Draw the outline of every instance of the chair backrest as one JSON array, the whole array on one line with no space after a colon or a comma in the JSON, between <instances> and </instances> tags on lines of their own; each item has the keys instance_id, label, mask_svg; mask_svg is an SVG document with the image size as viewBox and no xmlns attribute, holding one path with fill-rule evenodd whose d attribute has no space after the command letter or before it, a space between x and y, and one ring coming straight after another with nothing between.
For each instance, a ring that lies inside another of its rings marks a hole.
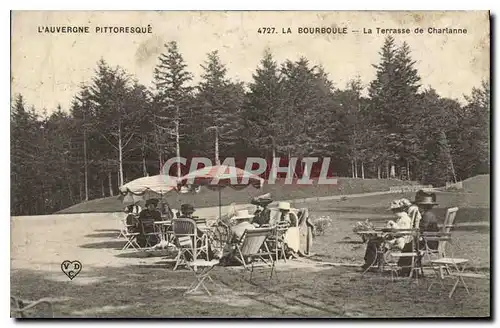
<instances>
[{"instance_id":1,"label":"chair backrest","mask_svg":"<svg viewBox=\"0 0 500 328\"><path fill-rule=\"evenodd\" d=\"M451 241L451 236L450 232L454 225L454 221L459 208L458 207L448 208L447 210L443 226L441 230L443 234L442 239L441 237L438 241L438 246L437 250L439 255L441 256L445 256L447 243Z\"/></svg>"},{"instance_id":2,"label":"chair backrest","mask_svg":"<svg viewBox=\"0 0 500 328\"><path fill-rule=\"evenodd\" d=\"M247 256L257 254L267 238L271 233L272 235L273 228L256 228L254 229L250 229L245 231L241 238L241 242L240 250L243 256Z\"/></svg>"},{"instance_id":3,"label":"chair backrest","mask_svg":"<svg viewBox=\"0 0 500 328\"><path fill-rule=\"evenodd\" d=\"M129 229L133 226L127 224L126 218L124 218L120 220L120 231L124 234L131 233L133 232Z\"/></svg>"},{"instance_id":4,"label":"chair backrest","mask_svg":"<svg viewBox=\"0 0 500 328\"><path fill-rule=\"evenodd\" d=\"M181 248L192 248L196 247L196 242L195 242L197 234L197 230L196 223L194 220L186 218L179 218L172 221L172 228L173 232L178 244L177 246Z\"/></svg>"},{"instance_id":5,"label":"chair backrest","mask_svg":"<svg viewBox=\"0 0 500 328\"><path fill-rule=\"evenodd\" d=\"M141 219L140 222L142 233L151 233L155 231L154 220L155 219Z\"/></svg>"},{"instance_id":6,"label":"chair backrest","mask_svg":"<svg viewBox=\"0 0 500 328\"><path fill-rule=\"evenodd\" d=\"M444 222L442 229L442 232L450 232L452 227L453 227L455 218L459 208L458 207L454 207L452 208L448 208L446 214Z\"/></svg>"}]
</instances>

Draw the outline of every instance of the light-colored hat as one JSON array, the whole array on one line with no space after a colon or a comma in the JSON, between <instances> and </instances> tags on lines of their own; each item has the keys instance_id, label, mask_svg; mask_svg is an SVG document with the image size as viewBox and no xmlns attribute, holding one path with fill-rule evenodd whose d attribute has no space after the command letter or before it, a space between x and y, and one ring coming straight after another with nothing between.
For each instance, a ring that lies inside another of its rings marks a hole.
<instances>
[{"instance_id":1,"label":"light-colored hat","mask_svg":"<svg viewBox=\"0 0 500 328\"><path fill-rule=\"evenodd\" d=\"M251 214L250 214L248 210L240 210L238 211L237 211L235 216L232 217L233 220L239 220L252 218L255 216Z\"/></svg>"},{"instance_id":2,"label":"light-colored hat","mask_svg":"<svg viewBox=\"0 0 500 328\"><path fill-rule=\"evenodd\" d=\"M389 209L390 210L400 209L404 207L403 203L399 200L395 200L391 202Z\"/></svg>"},{"instance_id":3,"label":"light-colored hat","mask_svg":"<svg viewBox=\"0 0 500 328\"><path fill-rule=\"evenodd\" d=\"M279 202L278 207L279 210L290 210L291 208L291 206L289 202Z\"/></svg>"},{"instance_id":4,"label":"light-colored hat","mask_svg":"<svg viewBox=\"0 0 500 328\"><path fill-rule=\"evenodd\" d=\"M403 199L400 199L400 201L402 205L407 207L412 206L412 205L411 201L405 198L401 198Z\"/></svg>"}]
</instances>

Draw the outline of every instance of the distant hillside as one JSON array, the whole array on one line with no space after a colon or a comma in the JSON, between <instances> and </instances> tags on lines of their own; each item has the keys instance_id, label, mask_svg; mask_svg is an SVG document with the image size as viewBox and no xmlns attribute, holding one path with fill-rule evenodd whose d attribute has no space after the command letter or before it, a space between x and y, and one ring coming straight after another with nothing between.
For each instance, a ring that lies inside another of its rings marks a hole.
<instances>
[{"instance_id":1,"label":"distant hillside","mask_svg":"<svg viewBox=\"0 0 500 328\"><path fill-rule=\"evenodd\" d=\"M489 173L484 175L478 175L467 179L463 181L463 185L464 191L472 193L485 194L489 195L490 191L490 177Z\"/></svg>"},{"instance_id":2,"label":"distant hillside","mask_svg":"<svg viewBox=\"0 0 500 328\"><path fill-rule=\"evenodd\" d=\"M273 185L266 185L261 189L257 189L250 187L240 190L234 190L230 188L225 188L221 193L221 199L222 205L227 205L233 202L240 204L248 203L251 198L258 195L270 192L275 200L286 199L295 199L336 195L344 195L380 191L387 191L390 187L414 184L418 183L397 180L369 179L338 178L338 185L285 185L282 180ZM190 203L199 208L204 207L217 206L219 202L218 192L202 187L198 194L179 194L174 191L168 194L165 198L172 207L179 208L182 203ZM79 203L56 213L58 214L100 212L115 212L123 210L123 203L115 196Z\"/></svg>"}]
</instances>

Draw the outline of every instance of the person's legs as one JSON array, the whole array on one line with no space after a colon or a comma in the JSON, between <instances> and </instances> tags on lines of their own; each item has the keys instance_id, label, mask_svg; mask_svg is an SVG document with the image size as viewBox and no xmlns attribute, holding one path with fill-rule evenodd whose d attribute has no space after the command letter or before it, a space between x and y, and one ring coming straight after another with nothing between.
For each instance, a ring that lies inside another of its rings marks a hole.
<instances>
[{"instance_id":1,"label":"person's legs","mask_svg":"<svg viewBox=\"0 0 500 328\"><path fill-rule=\"evenodd\" d=\"M368 241L366 250L364 258L365 262L362 267L362 268L366 270L366 269L375 264L376 259L377 255L377 251L379 247L381 244L381 240L379 239L370 239L372 240Z\"/></svg>"},{"instance_id":2,"label":"person's legs","mask_svg":"<svg viewBox=\"0 0 500 328\"><path fill-rule=\"evenodd\" d=\"M400 274L400 276L408 276L411 272L411 270L412 258L408 256L404 257L400 257L398 261L398 265L401 269ZM405 244L404 248L402 249L402 253L410 253L413 251L413 247L412 242L410 242Z\"/></svg>"}]
</instances>

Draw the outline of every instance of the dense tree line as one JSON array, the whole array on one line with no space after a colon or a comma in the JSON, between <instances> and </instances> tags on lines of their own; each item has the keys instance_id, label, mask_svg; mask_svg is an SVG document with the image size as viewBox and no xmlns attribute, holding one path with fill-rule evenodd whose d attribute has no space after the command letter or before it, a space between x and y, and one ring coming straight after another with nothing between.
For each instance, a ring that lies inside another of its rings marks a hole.
<instances>
[{"instance_id":1,"label":"dense tree line","mask_svg":"<svg viewBox=\"0 0 500 328\"><path fill-rule=\"evenodd\" d=\"M377 77L365 87L356 76L343 88L334 87L335 77L329 77L323 67L314 65L305 58L278 63L267 49L249 84L231 80L229 72L215 50L207 54L200 82L194 85L193 78L175 42L166 44L152 75L154 88L148 89L120 67L115 67L103 60L98 61L93 79L82 85L67 111L58 106L49 116L30 107L20 94L16 95L11 109L11 213L15 215L50 213L79 202L117 194L119 185L142 176L158 174L165 160L178 154L184 157L203 156L215 159L214 143L217 139L219 158L257 156L271 159L276 157L329 156L336 175L358 178L388 178L409 179L437 185L489 172L489 138L490 92L489 81L485 81L467 95L465 104L440 96L433 88L423 89L408 43L397 44L393 37L387 37L380 53L380 61L374 65ZM169 173L173 175L186 173L186 167L179 167Z\"/></svg>"}]
</instances>

